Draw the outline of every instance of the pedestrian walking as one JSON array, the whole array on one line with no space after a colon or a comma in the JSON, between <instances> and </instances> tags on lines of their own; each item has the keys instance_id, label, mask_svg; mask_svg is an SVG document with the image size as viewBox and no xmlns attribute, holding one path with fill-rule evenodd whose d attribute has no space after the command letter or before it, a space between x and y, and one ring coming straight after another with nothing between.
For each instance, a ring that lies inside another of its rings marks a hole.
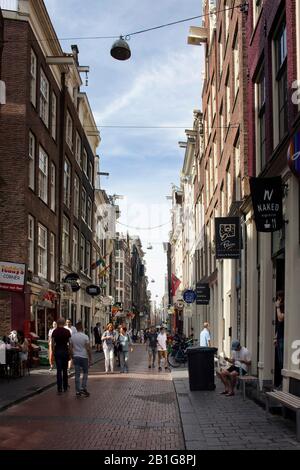
<instances>
[{"instance_id":1,"label":"pedestrian walking","mask_svg":"<svg viewBox=\"0 0 300 470\"><path fill-rule=\"evenodd\" d=\"M114 372L114 347L116 343L116 336L112 323L109 323L106 328L106 330L103 334L101 340L102 338L103 346L103 350L105 358L105 372L109 374L109 368L112 373Z\"/></svg>"},{"instance_id":2,"label":"pedestrian walking","mask_svg":"<svg viewBox=\"0 0 300 470\"><path fill-rule=\"evenodd\" d=\"M72 325L72 321L71 319L67 319L65 324L65 328L70 331L71 337L77 331L75 327ZM73 368L73 362L71 358L68 363L68 373L70 373L72 366Z\"/></svg>"},{"instance_id":3,"label":"pedestrian walking","mask_svg":"<svg viewBox=\"0 0 300 470\"><path fill-rule=\"evenodd\" d=\"M101 327L99 321L94 328L93 333L94 331L94 336L95 342L96 352L100 352L101 344Z\"/></svg>"},{"instance_id":4,"label":"pedestrian walking","mask_svg":"<svg viewBox=\"0 0 300 470\"><path fill-rule=\"evenodd\" d=\"M148 354L148 368L150 369L151 367L154 368L157 354L157 339L158 335L157 334L154 326L152 326L147 334L146 338L146 342Z\"/></svg>"},{"instance_id":5,"label":"pedestrian walking","mask_svg":"<svg viewBox=\"0 0 300 470\"><path fill-rule=\"evenodd\" d=\"M67 392L68 388L68 362L70 358L70 341L71 335L70 330L64 327L65 323L65 318L60 318L57 322L57 328L53 331L52 336L52 348L56 364L57 372L57 391L60 395L62 391Z\"/></svg>"},{"instance_id":6,"label":"pedestrian walking","mask_svg":"<svg viewBox=\"0 0 300 470\"><path fill-rule=\"evenodd\" d=\"M48 336L48 356L50 367L49 371L53 371L54 367L54 355L52 349L52 335L53 331L57 328L57 322L54 321L51 328L49 329Z\"/></svg>"},{"instance_id":7,"label":"pedestrian walking","mask_svg":"<svg viewBox=\"0 0 300 470\"><path fill-rule=\"evenodd\" d=\"M87 397L91 394L87 391L88 369L92 362L91 350L89 342L89 338L83 331L83 326L81 321L76 323L76 328L77 332L72 335L70 339L70 347L71 355L73 359L75 370L75 381L76 397L80 397L82 396ZM83 372L82 383L80 384L81 371Z\"/></svg>"},{"instance_id":8,"label":"pedestrian walking","mask_svg":"<svg viewBox=\"0 0 300 470\"><path fill-rule=\"evenodd\" d=\"M210 332L209 327L210 326L208 322L204 322L203 327L203 329L200 334L199 345L201 347L211 347L211 336Z\"/></svg>"},{"instance_id":9,"label":"pedestrian walking","mask_svg":"<svg viewBox=\"0 0 300 470\"><path fill-rule=\"evenodd\" d=\"M167 365L167 336L164 327L161 327L157 339L158 360L158 370L161 371L162 369L161 364L161 360L163 357L164 361L164 366L165 370L169 370L169 369Z\"/></svg>"},{"instance_id":10,"label":"pedestrian walking","mask_svg":"<svg viewBox=\"0 0 300 470\"><path fill-rule=\"evenodd\" d=\"M127 373L129 372L128 365L129 351L129 347L131 347L131 352L133 352L132 343L131 339L128 333L127 332L127 328L123 326L120 329L120 330L117 342L118 346L120 361L120 365L121 369L120 373Z\"/></svg>"}]
</instances>

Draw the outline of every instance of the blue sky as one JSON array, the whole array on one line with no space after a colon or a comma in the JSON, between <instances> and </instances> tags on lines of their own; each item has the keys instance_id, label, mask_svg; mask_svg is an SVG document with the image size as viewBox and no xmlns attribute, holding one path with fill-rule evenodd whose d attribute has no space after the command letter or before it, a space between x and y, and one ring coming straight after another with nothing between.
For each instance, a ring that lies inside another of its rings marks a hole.
<instances>
[{"instance_id":1,"label":"blue sky","mask_svg":"<svg viewBox=\"0 0 300 470\"><path fill-rule=\"evenodd\" d=\"M124 62L113 60L110 55L112 39L61 41L64 51L69 52L71 44L77 44L80 52L80 65L90 65L89 85L86 89L98 126L120 125L141 126L176 126L191 127L193 120L193 110L201 108L201 95L203 60L203 48L186 45L189 26L201 24L201 18L185 23L131 37L129 43L132 53L131 59ZM110 172L110 178L102 177L101 186L110 194L119 194L125 197L120 203L122 214L120 223L136 227L151 227L163 224L162 229L150 231L130 229L128 233L140 235L147 253L147 275L156 282L150 284L153 299L163 296L166 261L161 242L168 240L170 213L170 203L164 197L171 193L171 183L178 184L184 153L178 146L178 141L185 140L184 129L112 129L104 128L100 130L102 140L98 152L101 158L101 171ZM160 1L146 0L85 0L44 0L59 38L68 37L125 35L146 28L202 14L201 0L164 0ZM119 232L126 232L126 226L118 225ZM146 250L148 243L152 243L153 250Z\"/></svg>"}]
</instances>

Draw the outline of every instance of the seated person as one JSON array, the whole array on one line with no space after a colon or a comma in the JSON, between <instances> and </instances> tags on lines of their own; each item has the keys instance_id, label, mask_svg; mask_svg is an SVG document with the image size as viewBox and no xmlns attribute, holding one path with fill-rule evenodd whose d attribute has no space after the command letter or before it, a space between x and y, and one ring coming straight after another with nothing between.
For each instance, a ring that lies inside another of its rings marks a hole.
<instances>
[{"instance_id":1,"label":"seated person","mask_svg":"<svg viewBox=\"0 0 300 470\"><path fill-rule=\"evenodd\" d=\"M241 347L240 343L237 339L232 342L232 358L225 357L225 360L231 364L233 364L228 368L223 370L218 374L226 389L221 393L227 396L234 396L234 389L236 385L238 375L245 375L248 371L248 367L251 363L251 356L249 351L246 347Z\"/></svg>"},{"instance_id":2,"label":"seated person","mask_svg":"<svg viewBox=\"0 0 300 470\"><path fill-rule=\"evenodd\" d=\"M18 335L18 339L19 357L21 362L22 368L23 369L25 368L25 364L28 359L29 344L27 339L25 337L23 332L19 330Z\"/></svg>"}]
</instances>

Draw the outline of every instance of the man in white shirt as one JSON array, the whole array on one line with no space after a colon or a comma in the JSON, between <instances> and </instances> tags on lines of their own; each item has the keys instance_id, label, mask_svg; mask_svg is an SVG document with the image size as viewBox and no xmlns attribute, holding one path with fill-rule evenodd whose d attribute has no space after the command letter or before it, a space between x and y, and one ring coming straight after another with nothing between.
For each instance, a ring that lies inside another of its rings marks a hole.
<instances>
[{"instance_id":1,"label":"man in white shirt","mask_svg":"<svg viewBox=\"0 0 300 470\"><path fill-rule=\"evenodd\" d=\"M251 355L248 349L241 346L239 340L234 340L232 343L232 358L223 358L232 365L227 369L221 371L219 375L225 387L223 394L227 396L234 396L234 389L239 375L244 375L248 372L248 368L251 364Z\"/></svg>"},{"instance_id":2,"label":"man in white shirt","mask_svg":"<svg viewBox=\"0 0 300 470\"><path fill-rule=\"evenodd\" d=\"M200 334L200 338L199 343L200 347L211 347L211 337L209 327L209 323L207 322L206 321L203 325L203 329Z\"/></svg>"},{"instance_id":3,"label":"man in white shirt","mask_svg":"<svg viewBox=\"0 0 300 470\"><path fill-rule=\"evenodd\" d=\"M83 396L87 397L91 394L87 391L88 369L90 364L92 360L89 339L87 335L83 333L83 329L82 322L78 322L76 325L76 332L71 336L70 341L71 356L73 357L75 369L75 379L76 397L80 397ZM83 371L82 383L80 387L80 378L81 370Z\"/></svg>"},{"instance_id":4,"label":"man in white shirt","mask_svg":"<svg viewBox=\"0 0 300 470\"><path fill-rule=\"evenodd\" d=\"M76 329L73 325L72 327L72 323L71 319L67 319L64 327L70 331L71 336L78 331ZM69 374L71 369L73 366L72 361L71 359L68 363L68 372Z\"/></svg>"},{"instance_id":5,"label":"man in white shirt","mask_svg":"<svg viewBox=\"0 0 300 470\"><path fill-rule=\"evenodd\" d=\"M157 338L157 342L158 360L158 370L160 371L162 370L161 365L161 359L164 358L164 364L165 370L169 370L168 366L167 365L167 336L164 328L162 327L161 326L160 331L160 332Z\"/></svg>"}]
</instances>

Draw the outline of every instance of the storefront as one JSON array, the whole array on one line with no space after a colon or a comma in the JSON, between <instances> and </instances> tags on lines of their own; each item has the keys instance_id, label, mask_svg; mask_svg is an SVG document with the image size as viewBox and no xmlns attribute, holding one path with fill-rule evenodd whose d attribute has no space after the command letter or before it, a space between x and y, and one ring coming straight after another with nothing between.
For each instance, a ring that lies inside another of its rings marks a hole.
<instances>
[{"instance_id":1,"label":"storefront","mask_svg":"<svg viewBox=\"0 0 300 470\"><path fill-rule=\"evenodd\" d=\"M58 302L57 293L53 291L45 289L40 289L40 290L36 287L31 287L30 302L30 309L31 331L34 332L38 335L40 340L48 340L48 335L49 329L52 327L53 321L56 321L58 317Z\"/></svg>"}]
</instances>

